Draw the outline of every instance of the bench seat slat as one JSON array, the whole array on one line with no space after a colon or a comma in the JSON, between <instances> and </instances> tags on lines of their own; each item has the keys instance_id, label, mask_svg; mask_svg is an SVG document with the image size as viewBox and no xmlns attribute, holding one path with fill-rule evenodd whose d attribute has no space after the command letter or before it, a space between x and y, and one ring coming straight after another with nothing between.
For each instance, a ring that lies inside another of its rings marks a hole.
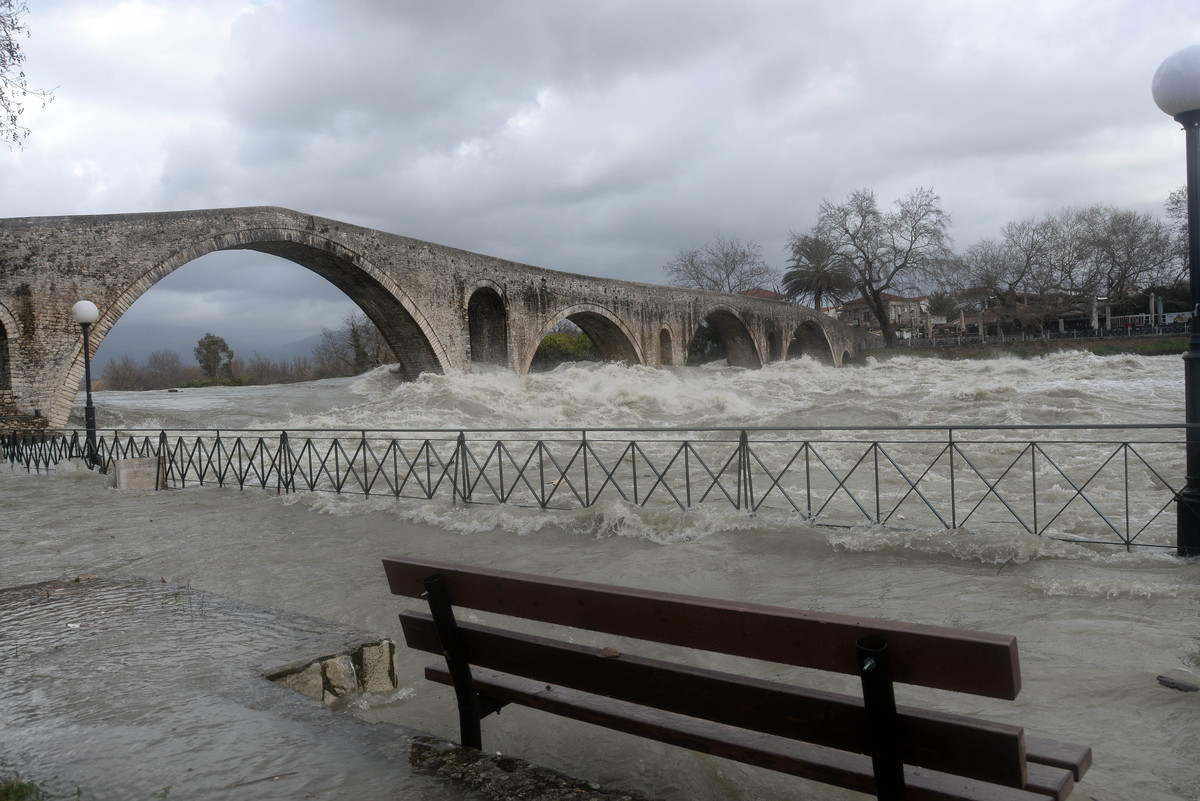
<instances>
[{"instance_id":1,"label":"bench seat slat","mask_svg":"<svg viewBox=\"0 0 1200 801\"><path fill-rule=\"evenodd\" d=\"M1088 746L1052 740L1045 738L1026 736L1027 758L1038 762L1047 765L1061 768L1071 771L1076 781L1080 780L1092 764L1092 749Z\"/></svg>"},{"instance_id":2,"label":"bench seat slat","mask_svg":"<svg viewBox=\"0 0 1200 801\"><path fill-rule=\"evenodd\" d=\"M469 623L457 624L473 665L696 718L720 721L741 728L859 753L869 753L866 716L861 698L652 659ZM1026 785L1024 731L1019 727L900 706L899 738L902 758L906 763L1017 787ZM423 612L404 612L400 617L408 647L432 653L443 652L431 615Z\"/></svg>"},{"instance_id":3,"label":"bench seat slat","mask_svg":"<svg viewBox=\"0 0 1200 801\"><path fill-rule=\"evenodd\" d=\"M417 598L424 592L422 581L433 574L442 575L455 606L675 645L854 675L859 674L854 643L867 635L883 635L888 641L894 681L1012 700L1021 689L1016 638L1012 636L687 596L481 568L471 568L439 561L397 557L383 560L392 594Z\"/></svg>"},{"instance_id":4,"label":"bench seat slat","mask_svg":"<svg viewBox=\"0 0 1200 801\"><path fill-rule=\"evenodd\" d=\"M870 757L641 706L479 667L471 667L477 689L488 696L689 749L865 793L875 791ZM1046 801L1047 794L989 783L905 765L905 779L909 801ZM426 668L426 678L445 684L452 683L447 669L441 664ZM1072 779L1069 771L1043 767L1047 775L1057 770L1057 784L1071 787Z\"/></svg>"}]
</instances>

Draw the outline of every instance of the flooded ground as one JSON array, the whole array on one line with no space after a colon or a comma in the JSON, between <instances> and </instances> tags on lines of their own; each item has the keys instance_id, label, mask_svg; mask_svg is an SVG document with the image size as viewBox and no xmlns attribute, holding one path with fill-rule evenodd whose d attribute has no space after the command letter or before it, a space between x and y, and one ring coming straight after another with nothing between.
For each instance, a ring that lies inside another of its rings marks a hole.
<instances>
[{"instance_id":1,"label":"flooded ground","mask_svg":"<svg viewBox=\"0 0 1200 801\"><path fill-rule=\"evenodd\" d=\"M618 501L570 512L298 494L288 496L205 487L173 492L119 492L77 465L64 465L48 476L0 468L1 587L10 587L93 574L109 579L134 577L221 596L237 604L315 618L401 640L396 615L409 602L389 596L379 560L387 554L408 554L708 596L1016 634L1025 686L1016 703L901 691L901 698L1024 725L1030 733L1093 745L1096 763L1074 798L1182 801L1200 797L1193 742L1200 725L1200 695L1163 688L1159 674L1200 683L1200 564L1179 561L1166 551L1125 551L1057 542L1015 530L820 528L790 517L751 516L726 508L652 514ZM753 372L724 368L654 371L607 366L568 368L526 379L497 372L397 384L381 371L356 381L177 393L98 393L100 426L414 426L576 424L664 425L903 424L934 422L1175 422L1182 417L1181 365L1176 357L1135 359L1074 354L1045 360L947 363L907 359L837 370L802 360ZM52 644L14 662L7 606L2 610L5 683L0 741L0 769L11 759L91 798L129 798L103 781L100 765L122 765L145 749L177 747L191 755L193 770L220 774L223 756L254 740L286 742L292 718L252 694L223 693L225 727L202 711L196 730L170 731L171 711L198 702L152 682L145 674L177 675L179 659L155 645L155 615L169 629L205 624L157 596L160 606L144 613L144 650L91 660L87 698L110 699L133 675L134 704L113 706L102 700L78 722L57 671L91 658L85 637L106 634L63 627ZM628 738L517 708L484 724L485 749L515 754L586 779L667 799L843 798L850 795ZM329 726L404 726L453 739L456 725L452 694L421 677L427 655L400 653L398 691L360 703ZM373 787L409 787L409 798L455 798L459 790L415 775L387 753L345 763L337 750L313 762L307 791L322 797L377 797ZM162 777L131 771L143 798L169 784L178 798L187 776ZM258 646L230 635L228 646L249 669ZM218 669L198 665L193 686L216 686ZM29 740L9 723L11 713L38 734Z\"/></svg>"}]
</instances>

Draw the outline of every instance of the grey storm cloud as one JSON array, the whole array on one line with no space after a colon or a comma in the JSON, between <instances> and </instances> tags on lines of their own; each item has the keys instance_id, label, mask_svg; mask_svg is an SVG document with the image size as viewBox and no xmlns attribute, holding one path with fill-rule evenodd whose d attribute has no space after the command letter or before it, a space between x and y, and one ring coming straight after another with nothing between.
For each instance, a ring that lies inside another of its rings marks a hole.
<instances>
[{"instance_id":1,"label":"grey storm cloud","mask_svg":"<svg viewBox=\"0 0 1200 801\"><path fill-rule=\"evenodd\" d=\"M1150 100L1149 80L1165 55L1200 40L1200 20L1191 1L1129 0L974 2L565 2L558 0L456 3L286 0L41 0L30 9L26 67L32 85L57 88L54 103L25 113L33 133L26 150L0 154L0 215L73 214L275 204L549 268L647 281L662 281L661 267L681 247L706 242L718 231L759 242L769 263L784 266L788 233L811 227L821 202L871 187L885 203L920 185L934 188L953 218L959 248L995 234L1009 221L1099 202L1154 212L1183 181L1182 136ZM330 286L285 278L292 267L256 255L257 262L222 256L182 270L133 306L127 320L194 295L230 329L294 330L299 310L330 326L350 307Z\"/></svg>"}]
</instances>

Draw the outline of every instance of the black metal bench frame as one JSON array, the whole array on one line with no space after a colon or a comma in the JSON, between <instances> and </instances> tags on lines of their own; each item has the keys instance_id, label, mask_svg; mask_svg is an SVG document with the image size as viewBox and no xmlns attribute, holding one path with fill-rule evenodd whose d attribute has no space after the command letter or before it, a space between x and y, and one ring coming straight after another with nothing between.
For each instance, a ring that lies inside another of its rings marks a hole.
<instances>
[{"instance_id":1,"label":"black metal bench frame","mask_svg":"<svg viewBox=\"0 0 1200 801\"><path fill-rule=\"evenodd\" d=\"M1013 700L1021 688L1016 641L1012 636L702 598L510 572L423 559L396 557L383 560L392 593L428 601L430 613L409 611L399 615L409 647L445 656L445 663L426 667L425 678L455 687L463 745L481 749L481 718L513 703L766 768L891 799L932 800L1029 801L1066 798L1092 761L1089 747L1026 736L1021 727L895 704L893 682ZM454 606L675 646L860 676L863 698L701 668L455 620Z\"/></svg>"}]
</instances>

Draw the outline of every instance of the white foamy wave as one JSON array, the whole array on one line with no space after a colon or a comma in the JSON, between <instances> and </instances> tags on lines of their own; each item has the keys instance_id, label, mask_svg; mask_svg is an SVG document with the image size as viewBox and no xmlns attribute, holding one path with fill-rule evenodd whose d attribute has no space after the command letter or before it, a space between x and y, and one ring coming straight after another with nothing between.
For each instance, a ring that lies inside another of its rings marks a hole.
<instances>
[{"instance_id":1,"label":"white foamy wave","mask_svg":"<svg viewBox=\"0 0 1200 801\"><path fill-rule=\"evenodd\" d=\"M464 535L477 535L498 530L521 537L543 532L562 532L574 537L593 539L621 537L663 545L700 540L716 534L746 530L777 531L780 523L765 517L756 518L730 507L714 506L684 511L671 508L649 509L621 501L598 504L588 508L546 510L499 504L457 504L439 498L429 501L317 493L299 493L280 497L285 505L300 505L320 514L341 517L383 513L405 521Z\"/></svg>"},{"instance_id":2,"label":"white foamy wave","mask_svg":"<svg viewBox=\"0 0 1200 801\"><path fill-rule=\"evenodd\" d=\"M1052 558L1080 558L1094 553L1083 546L1054 539L1010 531L1004 532L969 532L961 529L905 530L865 525L851 528L827 530L826 541L837 551L860 552L914 551L926 554L947 556L960 560L999 565L1027 563L1034 560Z\"/></svg>"},{"instance_id":3,"label":"white foamy wave","mask_svg":"<svg viewBox=\"0 0 1200 801\"><path fill-rule=\"evenodd\" d=\"M589 363L563 365L549 372L520 376L504 368L478 368L467 374L423 375L412 382L402 382L390 367L382 367L360 377L278 386L189 389L176 393L96 393L100 428L324 428L393 429L648 427L801 427L1162 422L1179 422L1183 405L1181 371L1178 357L1100 357L1080 352L1058 352L1044 358L952 361L900 355L884 360L871 358L863 365L835 368L806 357L748 370L720 364L672 369ZM82 397L75 408L82 422Z\"/></svg>"},{"instance_id":4,"label":"white foamy wave","mask_svg":"<svg viewBox=\"0 0 1200 801\"><path fill-rule=\"evenodd\" d=\"M646 367L588 363L561 366L553 371L520 376L502 368L483 368L466 375L422 375L417 381L402 383L384 368L356 381L352 389L368 398L365 402L290 421L293 427L364 428L527 428L648 427L686 423L698 426L727 425L730 420L747 420L771 413L771 405L764 405L746 371L723 368L660 370Z\"/></svg>"},{"instance_id":5,"label":"white foamy wave","mask_svg":"<svg viewBox=\"0 0 1200 801\"><path fill-rule=\"evenodd\" d=\"M1159 598L1184 599L1200 599L1200 587L1193 582L1187 583L1168 581L1139 580L1126 577L1102 575L1075 579L1037 579L1030 581L1030 586L1048 596L1059 596L1102 599L1140 599L1147 600Z\"/></svg>"}]
</instances>

